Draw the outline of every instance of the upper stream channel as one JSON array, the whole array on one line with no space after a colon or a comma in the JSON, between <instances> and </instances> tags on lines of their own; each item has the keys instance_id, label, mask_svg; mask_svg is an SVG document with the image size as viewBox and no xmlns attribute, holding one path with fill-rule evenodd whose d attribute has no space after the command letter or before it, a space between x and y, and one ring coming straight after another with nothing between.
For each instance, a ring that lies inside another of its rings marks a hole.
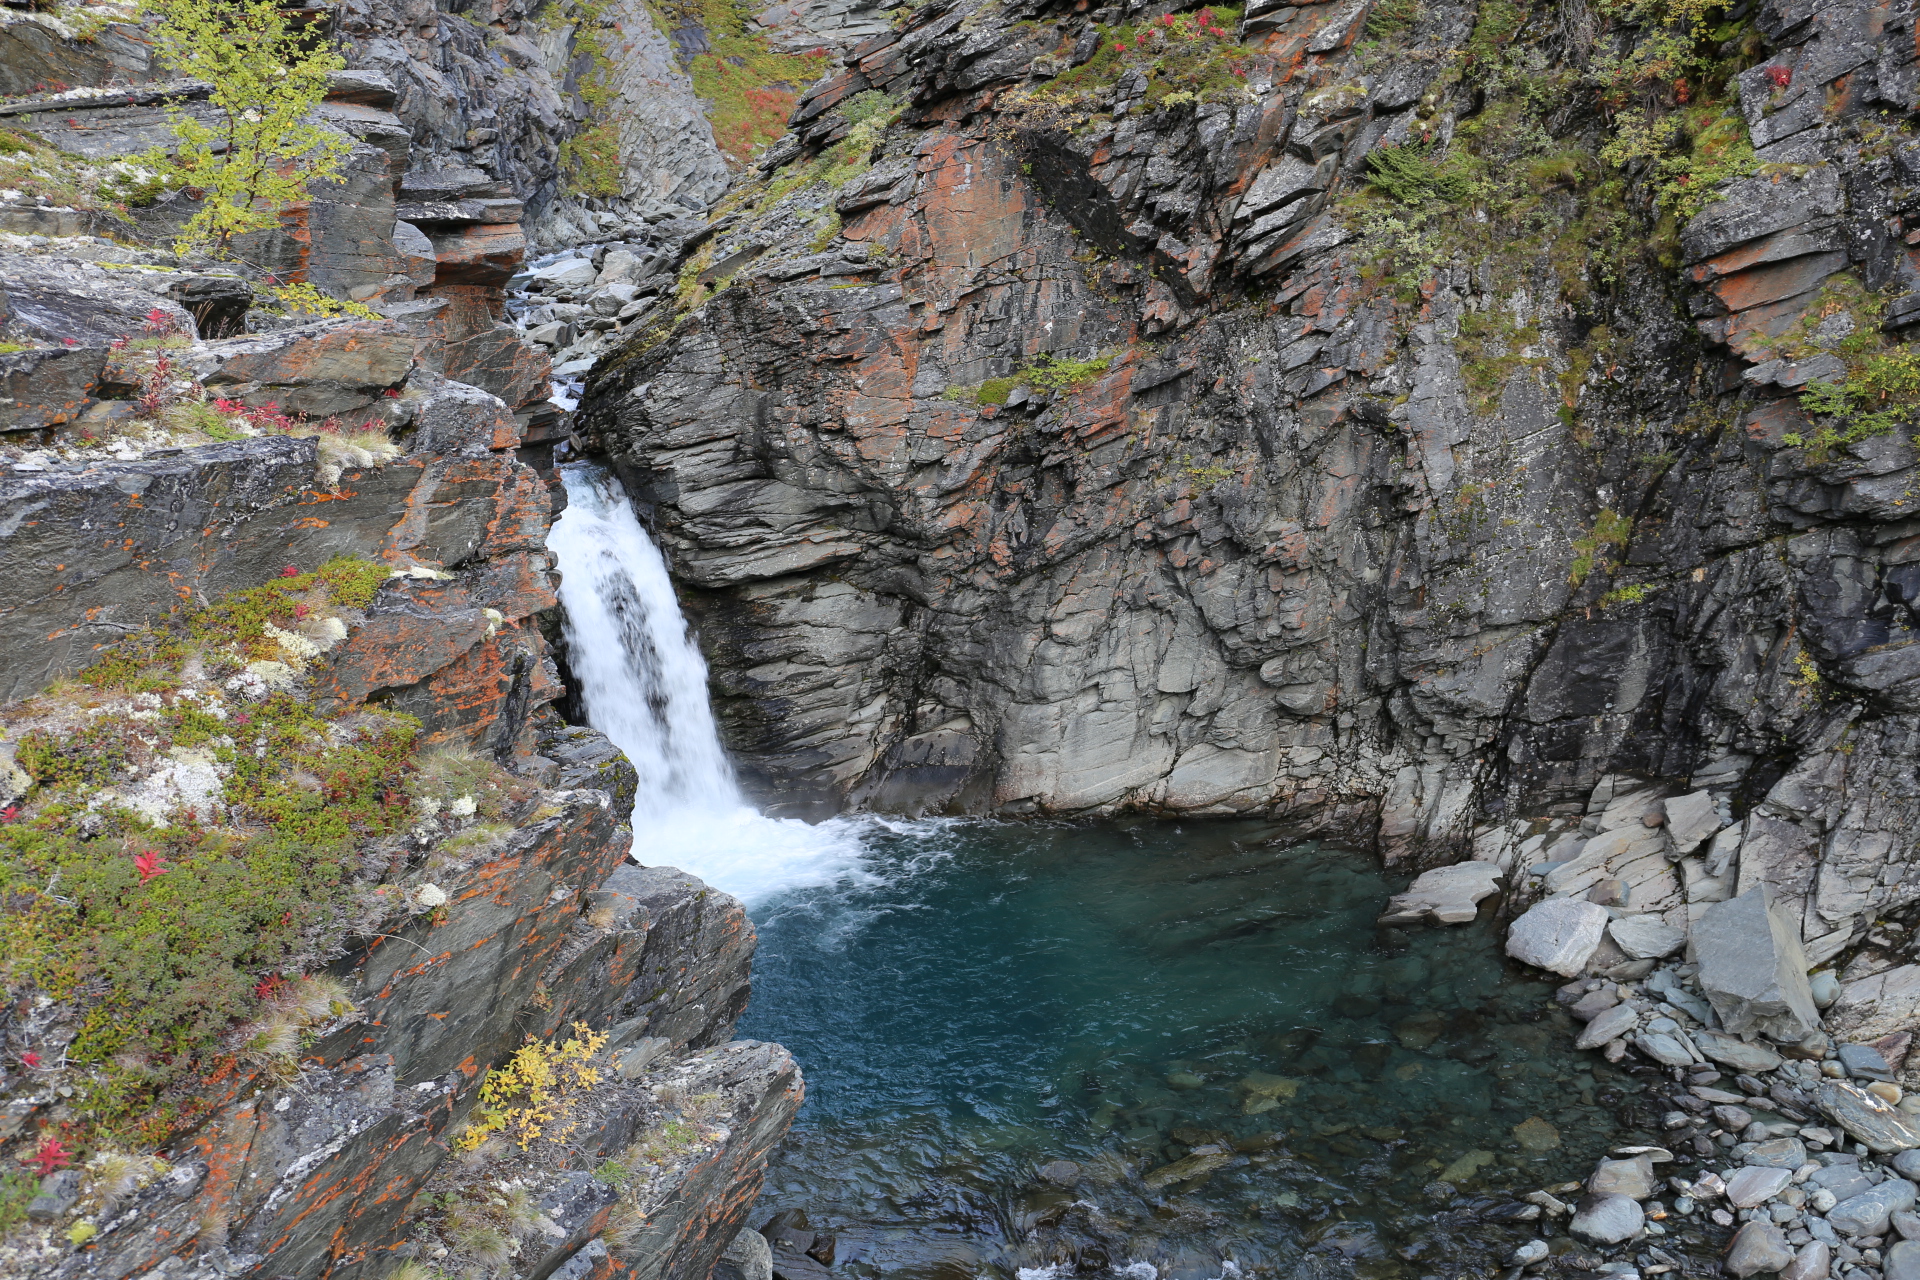
<instances>
[{"instance_id":1,"label":"upper stream channel","mask_svg":"<svg viewBox=\"0 0 1920 1280\"><path fill-rule=\"evenodd\" d=\"M1388 895L1406 885L1367 856L1254 822L1011 823L971 820L839 819L816 825L759 816L737 792L713 728L702 661L676 605L664 562L613 479L588 463L563 468L569 503L553 534L568 619L568 657L591 721L627 752L642 774L634 821L637 860L678 866L745 900L760 931L752 1003L737 1034L786 1044L805 1071L809 1100L771 1167L753 1226L789 1209L835 1240L834 1271L847 1276L1052 1280L1076 1269L1144 1280L1209 1280L1237 1275L1401 1277L1495 1275L1519 1241L1562 1232L1517 1197L1583 1176L1610 1146L1654 1141L1634 1077L1570 1046L1577 1028L1544 985L1505 961L1490 918L1460 928L1395 930L1374 924Z\"/></svg>"}]
</instances>

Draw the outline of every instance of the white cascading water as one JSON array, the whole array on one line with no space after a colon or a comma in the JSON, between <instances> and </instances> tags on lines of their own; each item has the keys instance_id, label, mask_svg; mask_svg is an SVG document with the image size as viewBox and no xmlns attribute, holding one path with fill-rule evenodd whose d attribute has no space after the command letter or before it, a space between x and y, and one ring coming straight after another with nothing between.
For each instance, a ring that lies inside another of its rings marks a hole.
<instances>
[{"instance_id":1,"label":"white cascading water","mask_svg":"<svg viewBox=\"0 0 1920 1280\"><path fill-rule=\"evenodd\" d=\"M569 663L589 722L625 753L640 775L632 818L634 858L645 865L673 865L753 905L786 891L863 876L858 824L836 820L817 825L766 817L745 803L720 745L707 693L706 665L680 611L663 557L637 518L616 479L598 465L577 462L560 468L569 502L547 541L563 579L558 593L565 608Z\"/></svg>"}]
</instances>

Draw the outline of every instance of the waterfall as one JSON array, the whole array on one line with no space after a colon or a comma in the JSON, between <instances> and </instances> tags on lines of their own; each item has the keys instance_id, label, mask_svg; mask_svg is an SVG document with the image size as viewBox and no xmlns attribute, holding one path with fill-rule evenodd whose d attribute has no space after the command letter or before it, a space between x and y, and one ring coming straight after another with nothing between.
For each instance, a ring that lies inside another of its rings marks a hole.
<instances>
[{"instance_id":1,"label":"waterfall","mask_svg":"<svg viewBox=\"0 0 1920 1280\"><path fill-rule=\"evenodd\" d=\"M664 559L613 476L596 464L576 463L560 468L569 504L550 532L548 544L560 573L569 661L588 721L626 754L640 776L632 817L634 859L646 865L672 865L753 904L788 890L862 877L860 823L839 819L816 825L765 817L745 802L720 744L707 692L705 662L681 614Z\"/></svg>"}]
</instances>

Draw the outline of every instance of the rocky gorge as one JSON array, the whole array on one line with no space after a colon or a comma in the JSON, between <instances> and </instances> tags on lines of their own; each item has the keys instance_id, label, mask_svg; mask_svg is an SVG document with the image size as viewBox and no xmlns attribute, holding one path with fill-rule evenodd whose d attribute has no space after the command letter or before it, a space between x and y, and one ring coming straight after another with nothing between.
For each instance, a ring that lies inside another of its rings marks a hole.
<instances>
[{"instance_id":1,"label":"rocky gorge","mask_svg":"<svg viewBox=\"0 0 1920 1280\"><path fill-rule=\"evenodd\" d=\"M800 1105L799 1072L778 1045L736 1041L754 936L740 903L648 858L631 766L588 724L546 535L566 499L555 465L589 457L614 473L659 546L705 654L719 734L750 797L771 815L1256 818L1372 850L1409 884L1380 919L1392 931L1501 919L1515 961L1559 977L1574 1044L1640 1083L1608 1159L1533 1191L1488 1181L1497 1158L1435 1163L1432 1202L1481 1235L1445 1263L1335 1237L1301 1264L1362 1274L1707 1272L1908 1280L1920 1274L1915 921L1914 519L1920 38L1910 3L1367 1L1229 6L942 0L911 8L348 3L290 10L345 60L311 118L343 139L345 168L222 255L174 243L206 192L153 181L151 150L211 98L154 57L150 15L111 3L8 8L0 20L0 526L19 585L1 598L8 966L4 1273L65 1276L712 1275L813 1280L836 1263L831 1237L752 1208L764 1164ZM1274 1091L1254 1133L1175 1138L1128 1173L1173 1217L1190 1189L1305 1137ZM226 915L156 939L142 904L193 884ZM1052 1264L1142 1274L1067 1248Z\"/></svg>"}]
</instances>

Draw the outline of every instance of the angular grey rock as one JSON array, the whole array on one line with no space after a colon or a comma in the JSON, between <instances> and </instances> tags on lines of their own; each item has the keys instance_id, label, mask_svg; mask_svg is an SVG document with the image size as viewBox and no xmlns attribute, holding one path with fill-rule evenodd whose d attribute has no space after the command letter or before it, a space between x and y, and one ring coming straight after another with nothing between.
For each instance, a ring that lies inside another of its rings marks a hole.
<instances>
[{"instance_id":1,"label":"angular grey rock","mask_svg":"<svg viewBox=\"0 0 1920 1280\"><path fill-rule=\"evenodd\" d=\"M65 1216L73 1209L79 1198L82 1189L83 1175L79 1169L67 1169L52 1173L41 1180L37 1195L28 1202L26 1212L29 1219L36 1221L52 1221Z\"/></svg>"},{"instance_id":2,"label":"angular grey rock","mask_svg":"<svg viewBox=\"0 0 1920 1280\"><path fill-rule=\"evenodd\" d=\"M773 1272L772 1251L766 1237L756 1230L741 1229L722 1255L713 1272L713 1280L772 1280Z\"/></svg>"},{"instance_id":3,"label":"angular grey rock","mask_svg":"<svg viewBox=\"0 0 1920 1280\"><path fill-rule=\"evenodd\" d=\"M1895 1076L1880 1051L1872 1046L1863 1044L1843 1044L1838 1047L1837 1054L1838 1059L1850 1078L1891 1083Z\"/></svg>"},{"instance_id":4,"label":"angular grey rock","mask_svg":"<svg viewBox=\"0 0 1920 1280\"><path fill-rule=\"evenodd\" d=\"M1791 1263L1780 1272L1780 1280L1827 1280L1831 1270L1832 1250L1824 1241L1812 1240L1801 1246Z\"/></svg>"},{"instance_id":5,"label":"angular grey rock","mask_svg":"<svg viewBox=\"0 0 1920 1280\"><path fill-rule=\"evenodd\" d=\"M1797 929L1784 912L1773 907L1768 887L1764 882L1733 899L1708 905L1693 927L1690 951L1700 966L1698 982L1729 1032L1758 1031L1782 1042L1797 1042L1818 1029L1820 1020L1807 983L1805 958Z\"/></svg>"},{"instance_id":6,"label":"angular grey rock","mask_svg":"<svg viewBox=\"0 0 1920 1280\"><path fill-rule=\"evenodd\" d=\"M1442 924L1469 923L1476 917L1478 902L1498 891L1501 875L1499 864L1474 860L1434 869L1421 874L1405 892L1394 896L1378 922L1384 924L1408 924L1430 920Z\"/></svg>"},{"instance_id":7,"label":"angular grey rock","mask_svg":"<svg viewBox=\"0 0 1920 1280\"><path fill-rule=\"evenodd\" d=\"M1569 977L1579 974L1600 944L1609 919L1606 909L1588 902L1572 899L1551 899L1536 904L1512 923L1506 944L1507 954L1530 965Z\"/></svg>"},{"instance_id":8,"label":"angular grey rock","mask_svg":"<svg viewBox=\"0 0 1920 1280\"><path fill-rule=\"evenodd\" d=\"M1774 1070L1783 1062L1781 1056L1765 1046L1706 1031L1696 1031L1690 1034L1695 1044L1709 1060L1741 1072L1758 1073Z\"/></svg>"},{"instance_id":9,"label":"angular grey rock","mask_svg":"<svg viewBox=\"0 0 1920 1280\"><path fill-rule=\"evenodd\" d=\"M1804 1142L1795 1137L1783 1137L1758 1143L1744 1158L1744 1163L1750 1166L1797 1170L1808 1161Z\"/></svg>"},{"instance_id":10,"label":"angular grey rock","mask_svg":"<svg viewBox=\"0 0 1920 1280\"><path fill-rule=\"evenodd\" d=\"M1774 1224L1755 1221L1747 1223L1733 1238L1725 1262L1725 1267L1730 1274L1743 1278L1759 1272L1779 1272L1795 1260L1795 1254L1788 1244L1784 1232Z\"/></svg>"},{"instance_id":11,"label":"angular grey rock","mask_svg":"<svg viewBox=\"0 0 1920 1280\"><path fill-rule=\"evenodd\" d=\"M1688 941L1686 932L1666 924L1658 915L1647 914L1616 919L1607 928L1614 942L1629 956L1638 959L1659 959L1678 951Z\"/></svg>"},{"instance_id":12,"label":"angular grey rock","mask_svg":"<svg viewBox=\"0 0 1920 1280\"><path fill-rule=\"evenodd\" d=\"M1809 1178L1810 1183L1827 1191L1835 1197L1836 1201L1843 1201L1863 1193L1874 1185L1856 1163L1838 1163L1815 1171Z\"/></svg>"},{"instance_id":13,"label":"angular grey rock","mask_svg":"<svg viewBox=\"0 0 1920 1280\"><path fill-rule=\"evenodd\" d=\"M1821 1109L1851 1136L1875 1152L1886 1153L1920 1147L1920 1130L1916 1130L1913 1119L1879 1098L1843 1081L1829 1080L1821 1085L1815 1098Z\"/></svg>"},{"instance_id":14,"label":"angular grey rock","mask_svg":"<svg viewBox=\"0 0 1920 1280\"><path fill-rule=\"evenodd\" d=\"M1704 789L1665 800L1666 824L1668 836L1676 853L1684 854L1692 851L1703 841L1717 833L1724 825L1712 793Z\"/></svg>"},{"instance_id":15,"label":"angular grey rock","mask_svg":"<svg viewBox=\"0 0 1920 1280\"><path fill-rule=\"evenodd\" d=\"M1598 1048L1632 1031L1638 1022L1639 1014L1631 1005L1617 1004L1593 1018L1576 1038L1575 1047L1579 1049L1589 1049Z\"/></svg>"},{"instance_id":16,"label":"angular grey rock","mask_svg":"<svg viewBox=\"0 0 1920 1280\"><path fill-rule=\"evenodd\" d=\"M1678 1039L1672 1035L1658 1032L1638 1035L1633 1040L1634 1047L1650 1058L1666 1066L1685 1067L1693 1065L1695 1060Z\"/></svg>"},{"instance_id":17,"label":"angular grey rock","mask_svg":"<svg viewBox=\"0 0 1920 1280\"><path fill-rule=\"evenodd\" d=\"M1826 1215L1828 1222L1837 1230L1845 1234L1857 1236L1880 1236L1887 1231L1894 1213L1911 1209L1915 1202L1915 1185L1902 1178L1890 1177L1867 1191L1842 1201Z\"/></svg>"},{"instance_id":18,"label":"angular grey rock","mask_svg":"<svg viewBox=\"0 0 1920 1280\"><path fill-rule=\"evenodd\" d=\"M1737 1208L1748 1208L1764 1203L1791 1184L1793 1170L1758 1166L1744 1166L1726 1179L1726 1198Z\"/></svg>"},{"instance_id":19,"label":"angular grey rock","mask_svg":"<svg viewBox=\"0 0 1920 1280\"><path fill-rule=\"evenodd\" d=\"M1829 1025L1838 1033L1853 1041L1873 1041L1920 1023L1920 965L1902 965L1884 972L1845 983L1828 1016Z\"/></svg>"},{"instance_id":20,"label":"angular grey rock","mask_svg":"<svg viewBox=\"0 0 1920 1280\"><path fill-rule=\"evenodd\" d=\"M1644 1210L1636 1200L1623 1195L1583 1196L1577 1206L1569 1228L1576 1237L1594 1244L1617 1244L1633 1238L1644 1228L1645 1220Z\"/></svg>"},{"instance_id":21,"label":"angular grey rock","mask_svg":"<svg viewBox=\"0 0 1920 1280\"><path fill-rule=\"evenodd\" d=\"M1646 1153L1625 1159L1601 1160L1588 1181L1587 1189L1593 1196L1624 1195L1637 1201L1650 1198L1658 1187L1651 1156Z\"/></svg>"},{"instance_id":22,"label":"angular grey rock","mask_svg":"<svg viewBox=\"0 0 1920 1280\"><path fill-rule=\"evenodd\" d=\"M1621 1000L1615 987L1604 986L1597 990L1588 992L1568 1006L1568 1012L1583 1022L1590 1022L1602 1013L1619 1005Z\"/></svg>"}]
</instances>

